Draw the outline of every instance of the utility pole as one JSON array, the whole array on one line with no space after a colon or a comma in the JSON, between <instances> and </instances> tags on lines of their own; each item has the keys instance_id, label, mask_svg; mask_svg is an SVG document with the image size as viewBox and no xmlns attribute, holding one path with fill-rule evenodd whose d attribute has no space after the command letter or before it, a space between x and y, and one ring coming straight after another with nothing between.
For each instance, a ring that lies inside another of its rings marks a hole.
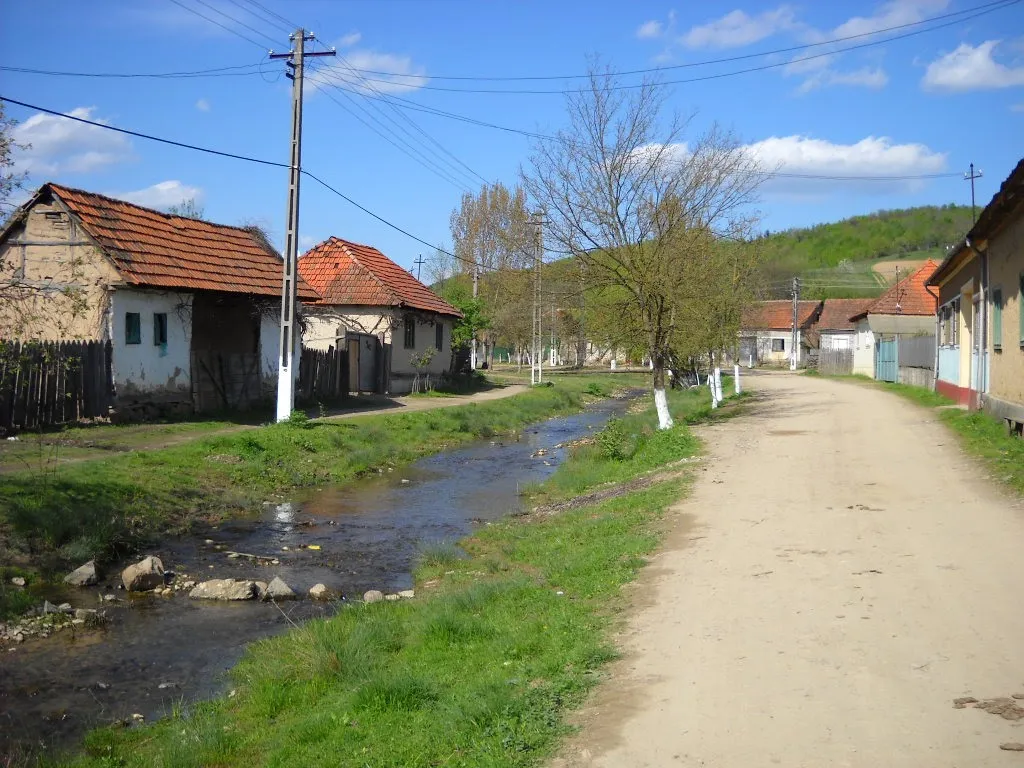
<instances>
[{"instance_id":1,"label":"utility pole","mask_svg":"<svg viewBox=\"0 0 1024 768\"><path fill-rule=\"evenodd\" d=\"M304 60L307 56L335 56L335 50L305 53L304 42L314 40L315 36L301 28L290 36L293 48L287 53L270 55L270 59L286 59L286 66L293 70L285 75L293 80L292 99L292 126L290 146L289 179L286 238L284 250L279 355L279 371L276 415L279 422L288 419L294 407L294 384L295 374L293 367L295 357L296 331L295 327L300 187Z\"/></svg>"},{"instance_id":2,"label":"utility pole","mask_svg":"<svg viewBox=\"0 0 1024 768\"><path fill-rule=\"evenodd\" d=\"M477 340L476 335L477 329L473 328L473 335L471 341L471 370L476 371L478 366L477 353ZM475 303L478 295L479 269L475 255L474 254L473 273L473 282L472 295Z\"/></svg>"},{"instance_id":3,"label":"utility pole","mask_svg":"<svg viewBox=\"0 0 1024 768\"><path fill-rule=\"evenodd\" d=\"M533 327L532 336L531 373L531 384L542 383L542 363L543 347L541 293L541 268L543 261L543 212L537 212L535 222L537 227L535 252L534 273Z\"/></svg>"},{"instance_id":4,"label":"utility pole","mask_svg":"<svg viewBox=\"0 0 1024 768\"><path fill-rule=\"evenodd\" d=\"M972 223L976 223L975 184L975 180L983 177L983 171L979 171L975 172L975 167L972 161L970 165L970 172L964 174L964 180L970 181L971 189Z\"/></svg>"},{"instance_id":5,"label":"utility pole","mask_svg":"<svg viewBox=\"0 0 1024 768\"><path fill-rule=\"evenodd\" d=\"M796 371L798 365L798 351L799 340L798 336L799 310L799 303L800 281L799 277L793 277L792 298L793 298L792 317L791 349L790 360L790 370Z\"/></svg>"},{"instance_id":6,"label":"utility pole","mask_svg":"<svg viewBox=\"0 0 1024 768\"><path fill-rule=\"evenodd\" d=\"M556 339L556 322L557 318L556 311L556 307L553 301L552 305L551 320L551 329L550 333L551 337L550 352L550 365L554 368L557 364Z\"/></svg>"},{"instance_id":7,"label":"utility pole","mask_svg":"<svg viewBox=\"0 0 1024 768\"><path fill-rule=\"evenodd\" d=\"M421 279L421 267L425 262L422 256L422 254L418 254L418 258L413 262L416 266L416 277L419 282Z\"/></svg>"}]
</instances>

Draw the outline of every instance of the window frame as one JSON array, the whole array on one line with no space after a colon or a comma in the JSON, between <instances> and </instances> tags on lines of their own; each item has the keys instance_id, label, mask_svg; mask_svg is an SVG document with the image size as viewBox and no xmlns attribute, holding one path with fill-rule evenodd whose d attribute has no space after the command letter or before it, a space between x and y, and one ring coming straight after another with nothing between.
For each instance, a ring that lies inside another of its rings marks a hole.
<instances>
[{"instance_id":1,"label":"window frame","mask_svg":"<svg viewBox=\"0 0 1024 768\"><path fill-rule=\"evenodd\" d=\"M438 320L435 324L435 347L438 352L443 351L444 333L444 326L443 321Z\"/></svg>"},{"instance_id":2,"label":"window frame","mask_svg":"<svg viewBox=\"0 0 1024 768\"><path fill-rule=\"evenodd\" d=\"M125 312L125 345L139 345L142 343L141 320L141 312Z\"/></svg>"},{"instance_id":3,"label":"window frame","mask_svg":"<svg viewBox=\"0 0 1024 768\"><path fill-rule=\"evenodd\" d=\"M166 312L162 313L153 312L153 340L154 346L166 346L168 342L168 315Z\"/></svg>"},{"instance_id":4,"label":"window frame","mask_svg":"<svg viewBox=\"0 0 1024 768\"><path fill-rule=\"evenodd\" d=\"M772 352L775 353L781 352L783 353L786 351L785 346L785 338L772 338ZM778 345L778 348L775 347Z\"/></svg>"},{"instance_id":5,"label":"window frame","mask_svg":"<svg viewBox=\"0 0 1024 768\"><path fill-rule=\"evenodd\" d=\"M403 348L409 350L414 350L416 345L415 332L415 317L411 314L406 314L403 319L404 331Z\"/></svg>"}]
</instances>

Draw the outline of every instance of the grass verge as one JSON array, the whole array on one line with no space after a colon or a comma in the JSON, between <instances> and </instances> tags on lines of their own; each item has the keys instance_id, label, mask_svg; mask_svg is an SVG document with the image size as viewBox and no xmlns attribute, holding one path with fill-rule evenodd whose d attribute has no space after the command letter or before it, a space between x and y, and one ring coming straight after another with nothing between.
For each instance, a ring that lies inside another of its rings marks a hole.
<instances>
[{"instance_id":1,"label":"grass verge","mask_svg":"<svg viewBox=\"0 0 1024 768\"><path fill-rule=\"evenodd\" d=\"M338 421L302 421L273 425L238 433L208 437L158 450L119 454L50 471L5 474L0 485L0 561L52 571L93 558L107 559L162 535L183 531L198 521L219 519L251 510L268 497L351 480L469 440L517 430L526 424L581 408L588 385L611 388L627 383L622 377L580 377L501 400L405 414L367 416Z\"/></svg>"},{"instance_id":2,"label":"grass verge","mask_svg":"<svg viewBox=\"0 0 1024 768\"><path fill-rule=\"evenodd\" d=\"M427 550L417 573L417 599L348 607L331 619L312 621L287 634L252 645L233 674L235 695L201 704L145 728L97 730L88 737L85 753L61 765L79 768L154 766L418 766L484 767L537 765L549 756L567 729L564 712L579 705L598 680L601 667L616 655L610 634L625 603L620 587L633 579L661 538L663 513L682 493L686 480L676 479L595 505L538 520L506 519L461 542L468 559L453 551ZM623 476L637 473L642 466L689 456L698 445L683 423L662 440L648 439L614 461L624 465ZM686 392L671 396L677 413L694 406L704 392ZM582 445L573 450L564 467L593 460ZM628 418L629 424L655 425L651 407Z\"/></svg>"}]
</instances>

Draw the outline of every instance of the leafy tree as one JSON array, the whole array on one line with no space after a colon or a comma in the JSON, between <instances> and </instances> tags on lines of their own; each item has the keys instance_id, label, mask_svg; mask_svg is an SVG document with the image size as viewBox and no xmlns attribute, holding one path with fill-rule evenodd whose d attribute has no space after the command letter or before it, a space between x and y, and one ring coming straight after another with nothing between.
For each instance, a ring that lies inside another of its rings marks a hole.
<instances>
[{"instance_id":1,"label":"leafy tree","mask_svg":"<svg viewBox=\"0 0 1024 768\"><path fill-rule=\"evenodd\" d=\"M439 295L464 315L452 328L452 348L464 348L469 346L475 331L490 328L490 321L484 310L484 304L481 298L473 298L471 286L467 282L464 276L450 278L442 283L438 284L435 288Z\"/></svg>"}]
</instances>

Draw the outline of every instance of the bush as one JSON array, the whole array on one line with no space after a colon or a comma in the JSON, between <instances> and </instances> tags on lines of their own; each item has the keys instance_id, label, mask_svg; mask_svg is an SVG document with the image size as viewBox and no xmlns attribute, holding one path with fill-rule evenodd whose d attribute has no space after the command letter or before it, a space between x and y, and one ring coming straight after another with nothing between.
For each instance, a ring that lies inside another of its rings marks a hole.
<instances>
[{"instance_id":1,"label":"bush","mask_svg":"<svg viewBox=\"0 0 1024 768\"><path fill-rule=\"evenodd\" d=\"M622 420L617 418L612 418L607 423L605 427L596 437L596 441L604 458L609 460L620 461L627 459L627 449L628 437L625 426Z\"/></svg>"}]
</instances>

